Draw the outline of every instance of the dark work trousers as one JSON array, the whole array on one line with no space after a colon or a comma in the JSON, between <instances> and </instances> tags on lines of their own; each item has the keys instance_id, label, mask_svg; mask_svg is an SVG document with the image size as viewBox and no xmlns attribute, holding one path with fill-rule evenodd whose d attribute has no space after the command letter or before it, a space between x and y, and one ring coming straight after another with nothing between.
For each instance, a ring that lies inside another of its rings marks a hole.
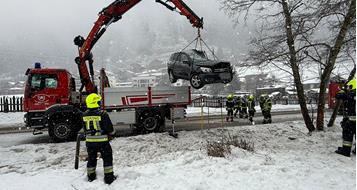
<instances>
[{"instance_id":1,"label":"dark work trousers","mask_svg":"<svg viewBox=\"0 0 357 190\"><path fill-rule=\"evenodd\" d=\"M249 110L249 121L253 122L253 118L255 113L255 110L251 110L253 109Z\"/></svg>"},{"instance_id":2,"label":"dark work trousers","mask_svg":"<svg viewBox=\"0 0 357 190\"><path fill-rule=\"evenodd\" d=\"M247 107L242 107L240 113L239 112L240 118L247 118L248 117L247 112Z\"/></svg>"},{"instance_id":3,"label":"dark work trousers","mask_svg":"<svg viewBox=\"0 0 357 190\"><path fill-rule=\"evenodd\" d=\"M113 172L113 161L112 150L111 146L109 142L88 142L86 143L88 155L87 170L88 175L92 174L94 172L95 174L95 170L97 165L97 155L98 151L100 153L103 160L104 174L114 173Z\"/></svg>"},{"instance_id":4,"label":"dark work trousers","mask_svg":"<svg viewBox=\"0 0 357 190\"><path fill-rule=\"evenodd\" d=\"M343 129L342 133L343 141L350 143L351 146L352 144L354 135L356 134L356 122L354 121L349 120L345 120L341 122L341 125Z\"/></svg>"},{"instance_id":5,"label":"dark work trousers","mask_svg":"<svg viewBox=\"0 0 357 190\"><path fill-rule=\"evenodd\" d=\"M271 123L271 114L270 110L262 110L262 113L264 117L263 123Z\"/></svg>"},{"instance_id":6,"label":"dark work trousers","mask_svg":"<svg viewBox=\"0 0 357 190\"><path fill-rule=\"evenodd\" d=\"M233 117L233 108L227 108L227 116L229 117Z\"/></svg>"},{"instance_id":7,"label":"dark work trousers","mask_svg":"<svg viewBox=\"0 0 357 190\"><path fill-rule=\"evenodd\" d=\"M241 112L241 108L239 107L235 107L234 110L235 110L234 115L234 117L237 117L237 114Z\"/></svg>"}]
</instances>

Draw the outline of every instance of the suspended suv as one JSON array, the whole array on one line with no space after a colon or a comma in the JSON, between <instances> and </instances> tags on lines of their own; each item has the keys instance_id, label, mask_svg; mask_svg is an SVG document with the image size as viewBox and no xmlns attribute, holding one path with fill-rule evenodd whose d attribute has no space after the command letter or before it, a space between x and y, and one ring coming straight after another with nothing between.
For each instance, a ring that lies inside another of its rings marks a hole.
<instances>
[{"instance_id":1,"label":"suspended suv","mask_svg":"<svg viewBox=\"0 0 357 190\"><path fill-rule=\"evenodd\" d=\"M171 56L168 63L168 71L169 79L171 83L175 83L179 79L189 80L192 87L196 89L200 89L206 84L219 83L223 83L225 84L231 82L233 78L233 70L230 62L221 61L215 60L210 60L207 56L205 52L193 49L185 51L174 53Z\"/></svg>"}]
</instances>

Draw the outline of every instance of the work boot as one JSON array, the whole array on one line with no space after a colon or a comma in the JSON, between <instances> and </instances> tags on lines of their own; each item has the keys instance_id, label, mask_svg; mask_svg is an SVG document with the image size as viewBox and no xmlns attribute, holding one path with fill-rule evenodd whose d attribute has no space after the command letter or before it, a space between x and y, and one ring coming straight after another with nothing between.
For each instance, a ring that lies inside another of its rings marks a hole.
<instances>
[{"instance_id":1,"label":"work boot","mask_svg":"<svg viewBox=\"0 0 357 190\"><path fill-rule=\"evenodd\" d=\"M233 122L233 117L232 118L231 116L230 121Z\"/></svg>"},{"instance_id":2,"label":"work boot","mask_svg":"<svg viewBox=\"0 0 357 190\"><path fill-rule=\"evenodd\" d=\"M111 173L105 174L104 178L104 182L109 185L115 180L117 179L117 175L116 177L112 171Z\"/></svg>"},{"instance_id":3,"label":"work boot","mask_svg":"<svg viewBox=\"0 0 357 190\"><path fill-rule=\"evenodd\" d=\"M91 182L95 180L96 180L96 173L92 173L94 174L89 174L88 177L88 181Z\"/></svg>"},{"instance_id":4,"label":"work boot","mask_svg":"<svg viewBox=\"0 0 357 190\"><path fill-rule=\"evenodd\" d=\"M351 147L344 146L342 147L338 147L338 148L335 152L335 153L340 154L347 157L350 157Z\"/></svg>"}]
</instances>

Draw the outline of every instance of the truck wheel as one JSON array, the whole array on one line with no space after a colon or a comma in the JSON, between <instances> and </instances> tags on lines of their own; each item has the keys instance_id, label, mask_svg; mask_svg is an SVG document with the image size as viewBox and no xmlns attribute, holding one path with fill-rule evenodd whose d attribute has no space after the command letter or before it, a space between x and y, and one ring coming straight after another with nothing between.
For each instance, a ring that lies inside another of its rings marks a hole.
<instances>
[{"instance_id":1,"label":"truck wheel","mask_svg":"<svg viewBox=\"0 0 357 190\"><path fill-rule=\"evenodd\" d=\"M145 130L150 132L155 130L158 125L158 122L156 118L152 116L149 116L151 117L146 117L148 118L144 119L143 123L143 127Z\"/></svg>"},{"instance_id":2,"label":"truck wheel","mask_svg":"<svg viewBox=\"0 0 357 190\"><path fill-rule=\"evenodd\" d=\"M191 77L190 82L192 87L196 89L199 89L203 87L204 85L204 83L200 76L197 74L193 74Z\"/></svg>"},{"instance_id":3,"label":"truck wheel","mask_svg":"<svg viewBox=\"0 0 357 190\"><path fill-rule=\"evenodd\" d=\"M75 133L72 128L69 121L58 121L50 128L49 129L49 134L52 139L56 142L62 142L72 140L74 139Z\"/></svg>"},{"instance_id":4,"label":"truck wheel","mask_svg":"<svg viewBox=\"0 0 357 190\"><path fill-rule=\"evenodd\" d=\"M140 122L139 127L144 132L148 133L152 132L156 132L160 130L160 118L159 114L155 114L155 111L154 113L146 111L141 114L139 121Z\"/></svg>"},{"instance_id":5,"label":"truck wheel","mask_svg":"<svg viewBox=\"0 0 357 190\"><path fill-rule=\"evenodd\" d=\"M173 83L177 82L177 80L172 71L171 69L169 72L169 74L168 72L170 82Z\"/></svg>"}]
</instances>

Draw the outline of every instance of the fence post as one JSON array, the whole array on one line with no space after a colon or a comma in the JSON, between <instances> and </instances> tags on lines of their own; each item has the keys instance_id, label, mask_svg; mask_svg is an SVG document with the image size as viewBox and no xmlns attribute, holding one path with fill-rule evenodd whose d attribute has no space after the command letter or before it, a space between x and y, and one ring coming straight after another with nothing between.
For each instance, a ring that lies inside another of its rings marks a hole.
<instances>
[{"instance_id":1,"label":"fence post","mask_svg":"<svg viewBox=\"0 0 357 190\"><path fill-rule=\"evenodd\" d=\"M16 98L16 111L19 112L20 110L20 104L19 99L21 98Z\"/></svg>"},{"instance_id":2,"label":"fence post","mask_svg":"<svg viewBox=\"0 0 357 190\"><path fill-rule=\"evenodd\" d=\"M201 126L200 124L201 131L202 131L204 123L202 122L204 122L203 119L203 108L204 104L203 97L201 97L201 102L200 100L201 106Z\"/></svg>"},{"instance_id":3,"label":"fence post","mask_svg":"<svg viewBox=\"0 0 357 190\"><path fill-rule=\"evenodd\" d=\"M223 128L223 110L222 97L220 97L219 101L221 112L221 128Z\"/></svg>"},{"instance_id":4,"label":"fence post","mask_svg":"<svg viewBox=\"0 0 357 190\"><path fill-rule=\"evenodd\" d=\"M23 97L20 97L20 110L22 113L24 109L23 104Z\"/></svg>"},{"instance_id":5,"label":"fence post","mask_svg":"<svg viewBox=\"0 0 357 190\"><path fill-rule=\"evenodd\" d=\"M0 97L0 112L1 112L5 111L3 109L3 97Z\"/></svg>"},{"instance_id":6,"label":"fence post","mask_svg":"<svg viewBox=\"0 0 357 190\"><path fill-rule=\"evenodd\" d=\"M12 98L10 98L11 105L10 110L11 108L10 112L14 112L15 103L14 100L15 100L13 96Z\"/></svg>"},{"instance_id":7,"label":"fence post","mask_svg":"<svg viewBox=\"0 0 357 190\"><path fill-rule=\"evenodd\" d=\"M6 97L4 100L4 111L6 114L9 110L8 104L8 100Z\"/></svg>"}]
</instances>

